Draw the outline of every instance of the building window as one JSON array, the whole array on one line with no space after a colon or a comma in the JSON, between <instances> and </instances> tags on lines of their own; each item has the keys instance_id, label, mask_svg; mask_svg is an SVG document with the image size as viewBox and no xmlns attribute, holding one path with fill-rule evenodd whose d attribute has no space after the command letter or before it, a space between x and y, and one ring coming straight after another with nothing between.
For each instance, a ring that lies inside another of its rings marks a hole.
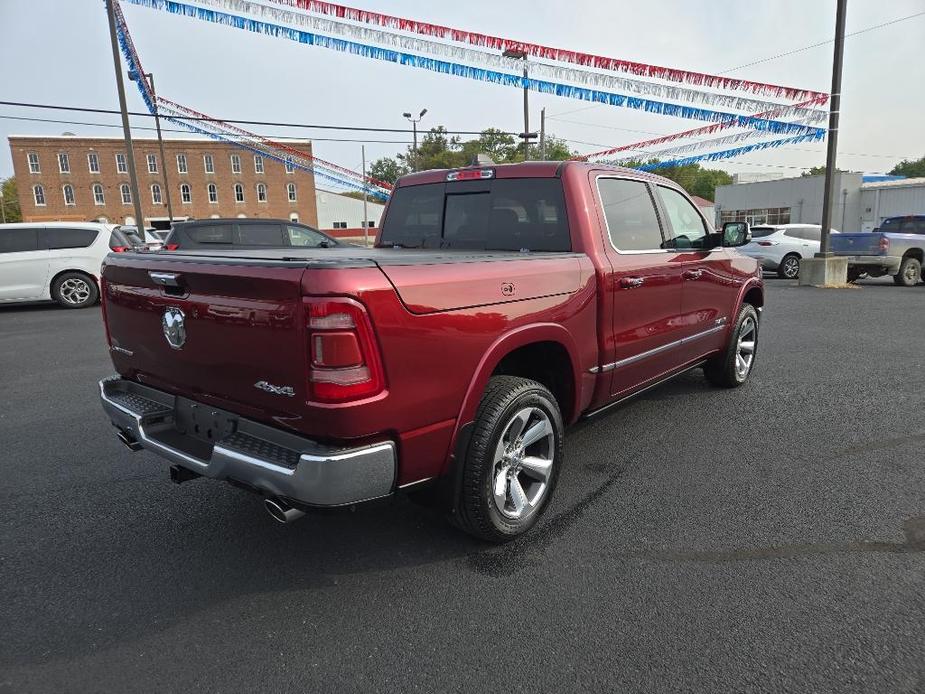
<instances>
[{"instance_id":1,"label":"building window","mask_svg":"<svg viewBox=\"0 0 925 694\"><path fill-rule=\"evenodd\" d=\"M105 203L103 186L99 184L94 184L92 187L93 196L95 205L104 205Z\"/></svg>"},{"instance_id":2,"label":"building window","mask_svg":"<svg viewBox=\"0 0 925 694\"><path fill-rule=\"evenodd\" d=\"M87 156L88 164L88 168L90 173L100 173L100 166L98 154L93 152L89 152Z\"/></svg>"},{"instance_id":3,"label":"building window","mask_svg":"<svg viewBox=\"0 0 925 694\"><path fill-rule=\"evenodd\" d=\"M287 193L289 202L297 202L297 194L296 185L293 183L287 183Z\"/></svg>"},{"instance_id":4,"label":"building window","mask_svg":"<svg viewBox=\"0 0 925 694\"><path fill-rule=\"evenodd\" d=\"M123 153L116 153L115 156L117 171L119 173L127 173L127 168L126 155Z\"/></svg>"},{"instance_id":5,"label":"building window","mask_svg":"<svg viewBox=\"0 0 925 694\"><path fill-rule=\"evenodd\" d=\"M766 224L770 225L787 224L791 223L791 208L787 207L770 208L731 210L722 210L720 214L720 222L723 223L733 221L746 221L753 225Z\"/></svg>"},{"instance_id":6,"label":"building window","mask_svg":"<svg viewBox=\"0 0 925 694\"><path fill-rule=\"evenodd\" d=\"M58 156L59 173L70 173L69 161L69 157L67 153L59 153Z\"/></svg>"},{"instance_id":7,"label":"building window","mask_svg":"<svg viewBox=\"0 0 925 694\"><path fill-rule=\"evenodd\" d=\"M264 174L264 164L263 159L261 155L256 155L255 153L254 158L254 165L255 173L260 174Z\"/></svg>"},{"instance_id":8,"label":"building window","mask_svg":"<svg viewBox=\"0 0 925 694\"><path fill-rule=\"evenodd\" d=\"M158 205L162 204L162 193L160 185L155 183L151 185L152 203Z\"/></svg>"},{"instance_id":9,"label":"building window","mask_svg":"<svg viewBox=\"0 0 925 694\"><path fill-rule=\"evenodd\" d=\"M290 174L294 172L294 165L293 161L291 157L287 157L285 160L285 169L286 173Z\"/></svg>"},{"instance_id":10,"label":"building window","mask_svg":"<svg viewBox=\"0 0 925 694\"><path fill-rule=\"evenodd\" d=\"M375 228L375 223L374 221L370 221L362 222L361 220L361 228Z\"/></svg>"},{"instance_id":11,"label":"building window","mask_svg":"<svg viewBox=\"0 0 925 694\"><path fill-rule=\"evenodd\" d=\"M158 169L157 164L157 158L155 154L147 154L147 167L149 173L157 173Z\"/></svg>"},{"instance_id":12,"label":"building window","mask_svg":"<svg viewBox=\"0 0 925 694\"><path fill-rule=\"evenodd\" d=\"M204 170L206 174L214 174L214 163L213 158L211 154L205 154L203 158L204 164Z\"/></svg>"},{"instance_id":13,"label":"building window","mask_svg":"<svg viewBox=\"0 0 925 694\"><path fill-rule=\"evenodd\" d=\"M232 173L237 174L241 174L241 160L239 155L234 154L230 156L231 162Z\"/></svg>"},{"instance_id":14,"label":"building window","mask_svg":"<svg viewBox=\"0 0 925 694\"><path fill-rule=\"evenodd\" d=\"M234 195L236 203L242 203L245 201L244 192L244 188L242 184L236 183L234 186Z\"/></svg>"},{"instance_id":15,"label":"building window","mask_svg":"<svg viewBox=\"0 0 925 694\"><path fill-rule=\"evenodd\" d=\"M345 221L336 221L331 225L335 229L346 229L347 227L347 222Z\"/></svg>"},{"instance_id":16,"label":"building window","mask_svg":"<svg viewBox=\"0 0 925 694\"><path fill-rule=\"evenodd\" d=\"M207 188L208 194L208 199L210 204L217 204L218 200L217 186L213 183L209 183Z\"/></svg>"},{"instance_id":17,"label":"building window","mask_svg":"<svg viewBox=\"0 0 925 694\"><path fill-rule=\"evenodd\" d=\"M132 204L131 189L128 184L122 184L120 187L121 197L122 203L126 205Z\"/></svg>"},{"instance_id":18,"label":"building window","mask_svg":"<svg viewBox=\"0 0 925 694\"><path fill-rule=\"evenodd\" d=\"M186 155L181 153L182 154L177 154L177 167L178 173L183 174L188 174L188 168Z\"/></svg>"},{"instance_id":19,"label":"building window","mask_svg":"<svg viewBox=\"0 0 925 694\"><path fill-rule=\"evenodd\" d=\"M267 203L267 186L263 183L258 183L256 187L257 194L257 198L258 202Z\"/></svg>"},{"instance_id":20,"label":"building window","mask_svg":"<svg viewBox=\"0 0 925 694\"><path fill-rule=\"evenodd\" d=\"M36 206L44 206L46 205L44 189L42 185L34 185L33 188L34 201Z\"/></svg>"},{"instance_id":21,"label":"building window","mask_svg":"<svg viewBox=\"0 0 925 694\"><path fill-rule=\"evenodd\" d=\"M63 193L65 205L72 206L76 204L75 202L74 189L70 184L63 185Z\"/></svg>"},{"instance_id":22,"label":"building window","mask_svg":"<svg viewBox=\"0 0 925 694\"><path fill-rule=\"evenodd\" d=\"M41 173L39 158L37 153L29 152L27 156L29 172L33 174L37 174Z\"/></svg>"},{"instance_id":23,"label":"building window","mask_svg":"<svg viewBox=\"0 0 925 694\"><path fill-rule=\"evenodd\" d=\"M180 184L181 202L187 204L191 203L191 186L186 183Z\"/></svg>"}]
</instances>

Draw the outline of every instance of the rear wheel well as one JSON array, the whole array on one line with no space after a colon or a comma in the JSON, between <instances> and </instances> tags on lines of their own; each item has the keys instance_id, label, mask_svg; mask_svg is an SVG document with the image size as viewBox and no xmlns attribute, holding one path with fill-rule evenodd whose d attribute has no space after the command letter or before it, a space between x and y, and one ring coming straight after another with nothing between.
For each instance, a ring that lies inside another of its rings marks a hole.
<instances>
[{"instance_id":1,"label":"rear wheel well","mask_svg":"<svg viewBox=\"0 0 925 694\"><path fill-rule=\"evenodd\" d=\"M49 283L49 292L57 280L64 274L74 273L82 275L91 279L99 291L99 283L93 275L85 271L77 269L65 269L55 274L51 279Z\"/></svg>"},{"instance_id":2,"label":"rear wheel well","mask_svg":"<svg viewBox=\"0 0 925 694\"><path fill-rule=\"evenodd\" d=\"M557 342L545 341L526 345L512 351L503 358L492 372L492 376L505 375L522 377L536 381L547 387L555 397L565 423L570 422L573 414L575 389L573 365L565 347Z\"/></svg>"},{"instance_id":3,"label":"rear wheel well","mask_svg":"<svg viewBox=\"0 0 925 694\"><path fill-rule=\"evenodd\" d=\"M914 248L909 250L904 254L903 258L911 257L917 259L921 263L925 263L925 258L923 258L923 250L918 248Z\"/></svg>"}]
</instances>

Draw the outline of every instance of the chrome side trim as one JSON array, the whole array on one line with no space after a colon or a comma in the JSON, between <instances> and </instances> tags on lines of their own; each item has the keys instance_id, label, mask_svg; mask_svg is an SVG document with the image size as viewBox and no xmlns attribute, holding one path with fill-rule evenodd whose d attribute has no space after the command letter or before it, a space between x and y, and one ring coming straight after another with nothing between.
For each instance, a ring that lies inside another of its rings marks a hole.
<instances>
[{"instance_id":1,"label":"chrome side trim","mask_svg":"<svg viewBox=\"0 0 925 694\"><path fill-rule=\"evenodd\" d=\"M592 373L605 372L626 366L694 341L710 335L722 330L726 327L725 318L722 318L723 323L691 336L674 341L639 354L597 367L594 367L590 370Z\"/></svg>"},{"instance_id":2,"label":"chrome side trim","mask_svg":"<svg viewBox=\"0 0 925 694\"><path fill-rule=\"evenodd\" d=\"M626 402L646 392L651 389L663 384L682 374L686 373L704 365L706 361L702 360L671 373L627 395L623 396L612 402L590 411L581 416L581 419L588 419L597 415L611 408Z\"/></svg>"}]
</instances>

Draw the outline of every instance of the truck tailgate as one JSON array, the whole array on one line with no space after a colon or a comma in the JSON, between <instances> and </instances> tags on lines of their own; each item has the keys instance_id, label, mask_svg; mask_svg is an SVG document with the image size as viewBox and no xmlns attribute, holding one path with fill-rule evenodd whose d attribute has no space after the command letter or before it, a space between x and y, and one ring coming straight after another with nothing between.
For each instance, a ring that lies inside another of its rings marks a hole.
<instances>
[{"instance_id":1,"label":"truck tailgate","mask_svg":"<svg viewBox=\"0 0 925 694\"><path fill-rule=\"evenodd\" d=\"M849 233L831 234L830 239L830 247L833 252L840 255L880 255L885 254L885 250L880 246L884 234L868 232L864 233Z\"/></svg>"},{"instance_id":2,"label":"truck tailgate","mask_svg":"<svg viewBox=\"0 0 925 694\"><path fill-rule=\"evenodd\" d=\"M219 264L146 259L143 255L122 254L108 257L103 274L105 286L104 304L114 365L121 374L148 385L205 400L215 397L229 403L239 403L279 418L296 413L299 403L305 404L306 346L300 287L305 264L278 263L271 267L236 264ZM292 390L268 392L269 387Z\"/></svg>"}]
</instances>

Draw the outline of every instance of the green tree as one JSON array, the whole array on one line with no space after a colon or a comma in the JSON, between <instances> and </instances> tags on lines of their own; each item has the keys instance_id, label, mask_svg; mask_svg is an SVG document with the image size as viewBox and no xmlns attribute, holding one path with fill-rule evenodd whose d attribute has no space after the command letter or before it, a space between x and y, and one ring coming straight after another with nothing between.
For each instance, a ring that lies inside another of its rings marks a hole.
<instances>
[{"instance_id":1,"label":"green tree","mask_svg":"<svg viewBox=\"0 0 925 694\"><path fill-rule=\"evenodd\" d=\"M371 164L369 171L369 175L374 178L393 184L400 177L408 172L407 166L401 162L393 158L387 157L382 157Z\"/></svg>"},{"instance_id":2,"label":"green tree","mask_svg":"<svg viewBox=\"0 0 925 694\"><path fill-rule=\"evenodd\" d=\"M825 175L827 168L826 166L815 166L806 171L801 174L801 177L805 177L821 175ZM845 172L845 170L840 169L836 168L836 172L839 173Z\"/></svg>"},{"instance_id":3,"label":"green tree","mask_svg":"<svg viewBox=\"0 0 925 694\"><path fill-rule=\"evenodd\" d=\"M892 169L889 173L891 175L901 175L912 178L917 177L925 177L925 155L917 160L903 160Z\"/></svg>"},{"instance_id":4,"label":"green tree","mask_svg":"<svg viewBox=\"0 0 925 694\"><path fill-rule=\"evenodd\" d=\"M732 184L732 178L727 172L716 169L704 169L699 164L693 163L680 166L673 166L656 169L652 172L674 181L690 194L698 196L711 201L715 200L715 190L717 186ZM658 160L651 160L647 162L638 161L630 162L625 165L630 168L637 168L645 163L658 163Z\"/></svg>"},{"instance_id":5,"label":"green tree","mask_svg":"<svg viewBox=\"0 0 925 694\"><path fill-rule=\"evenodd\" d=\"M22 217L19 202L15 177L10 177L0 182L0 188L2 188L2 209L7 223L22 222Z\"/></svg>"}]
</instances>

